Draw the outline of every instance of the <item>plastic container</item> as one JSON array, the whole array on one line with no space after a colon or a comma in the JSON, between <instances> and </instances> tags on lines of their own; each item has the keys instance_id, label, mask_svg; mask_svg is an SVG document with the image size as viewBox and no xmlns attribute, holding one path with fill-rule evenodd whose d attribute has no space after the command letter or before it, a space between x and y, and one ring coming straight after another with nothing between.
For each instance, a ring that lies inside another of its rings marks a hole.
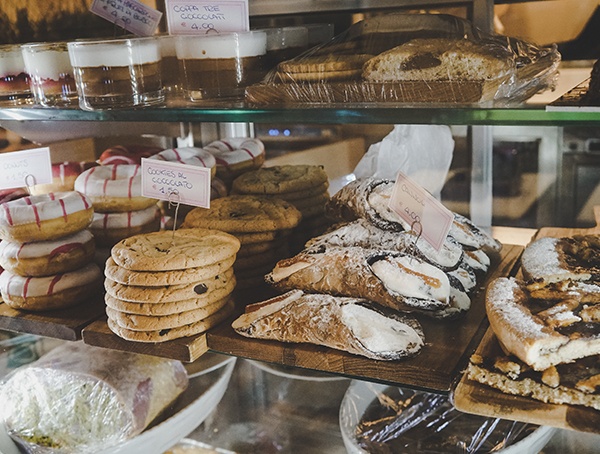
<instances>
[{"instance_id":1,"label":"plastic container","mask_svg":"<svg viewBox=\"0 0 600 454\"><path fill-rule=\"evenodd\" d=\"M20 44L0 45L0 105L14 105L27 104L31 97L31 92L29 84L29 77L25 68Z\"/></svg>"},{"instance_id":2,"label":"plastic container","mask_svg":"<svg viewBox=\"0 0 600 454\"><path fill-rule=\"evenodd\" d=\"M420 452L430 454L452 452L476 453L529 454L538 453L548 442L555 432L554 428L504 420L470 415L459 412L452 407L447 396L433 394L361 381L352 381L343 400L340 411L340 428L347 451L352 454L372 454L382 452L410 452L416 454Z\"/></svg>"}]
</instances>

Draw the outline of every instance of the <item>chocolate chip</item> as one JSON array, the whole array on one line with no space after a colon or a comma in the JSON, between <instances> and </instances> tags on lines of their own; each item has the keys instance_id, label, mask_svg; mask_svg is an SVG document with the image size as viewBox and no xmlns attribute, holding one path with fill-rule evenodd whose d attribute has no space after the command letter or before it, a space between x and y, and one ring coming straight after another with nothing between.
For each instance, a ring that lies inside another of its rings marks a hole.
<instances>
[{"instance_id":1,"label":"chocolate chip","mask_svg":"<svg viewBox=\"0 0 600 454\"><path fill-rule=\"evenodd\" d=\"M194 292L198 294L199 295L201 295L207 292L208 289L206 285L204 284L199 284L194 287Z\"/></svg>"}]
</instances>

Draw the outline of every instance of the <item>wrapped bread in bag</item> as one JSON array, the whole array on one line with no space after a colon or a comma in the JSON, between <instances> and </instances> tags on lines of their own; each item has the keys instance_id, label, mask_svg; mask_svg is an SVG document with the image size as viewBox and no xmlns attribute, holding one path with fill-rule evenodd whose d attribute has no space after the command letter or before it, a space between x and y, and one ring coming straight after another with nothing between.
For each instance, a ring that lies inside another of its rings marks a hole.
<instances>
[{"instance_id":1,"label":"wrapped bread in bag","mask_svg":"<svg viewBox=\"0 0 600 454\"><path fill-rule=\"evenodd\" d=\"M188 376L183 364L179 361L89 346L81 342L69 342L58 347L31 364L21 367L8 376L0 388L0 405L4 423L9 434L32 453L73 453L94 452L122 442L140 433L171 403L187 388Z\"/></svg>"}]
</instances>

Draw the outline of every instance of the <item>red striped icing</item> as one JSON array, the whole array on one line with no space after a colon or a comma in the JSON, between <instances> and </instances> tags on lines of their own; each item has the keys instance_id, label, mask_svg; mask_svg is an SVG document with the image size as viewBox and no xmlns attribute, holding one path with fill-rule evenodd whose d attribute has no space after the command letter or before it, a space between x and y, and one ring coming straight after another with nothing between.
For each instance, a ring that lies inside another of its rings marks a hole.
<instances>
[{"instance_id":1,"label":"red striped icing","mask_svg":"<svg viewBox=\"0 0 600 454\"><path fill-rule=\"evenodd\" d=\"M47 296L49 296L53 295L55 285L59 282L64 275L65 274L57 274L59 275L55 275L50 284L48 288Z\"/></svg>"},{"instance_id":2,"label":"red striped icing","mask_svg":"<svg viewBox=\"0 0 600 454\"><path fill-rule=\"evenodd\" d=\"M78 242L74 242L74 243L65 244L58 247L51 251L49 255L49 259L52 259L57 256L64 253L68 253L72 251L77 249L81 249L84 250L83 243Z\"/></svg>"},{"instance_id":3,"label":"red striped icing","mask_svg":"<svg viewBox=\"0 0 600 454\"><path fill-rule=\"evenodd\" d=\"M22 297L25 298L27 297L28 287L32 277L28 277L25 281L23 287L23 292ZM8 288L10 288L10 282L9 280L9 284ZM14 276L13 277L12 275L10 280L12 280Z\"/></svg>"},{"instance_id":4,"label":"red striped icing","mask_svg":"<svg viewBox=\"0 0 600 454\"><path fill-rule=\"evenodd\" d=\"M242 148L240 149L244 151L252 158L254 158L254 156L251 151L246 148Z\"/></svg>"},{"instance_id":5,"label":"red striped icing","mask_svg":"<svg viewBox=\"0 0 600 454\"><path fill-rule=\"evenodd\" d=\"M7 204L2 204L3 207L6 214L7 220L10 226L11 225L12 227L13 223L13 220L11 215L9 206L5 205Z\"/></svg>"},{"instance_id":6,"label":"red striped icing","mask_svg":"<svg viewBox=\"0 0 600 454\"><path fill-rule=\"evenodd\" d=\"M66 223L67 221L68 223L68 214L66 210L65 204L63 199L61 199L60 198L59 203L63 212L63 217Z\"/></svg>"},{"instance_id":7,"label":"red striped icing","mask_svg":"<svg viewBox=\"0 0 600 454\"><path fill-rule=\"evenodd\" d=\"M132 212L127 212L127 215L128 219L127 224L128 228L131 228L132 224Z\"/></svg>"},{"instance_id":8,"label":"red striped icing","mask_svg":"<svg viewBox=\"0 0 600 454\"><path fill-rule=\"evenodd\" d=\"M86 210L90 208L90 205L88 203L86 198L83 194L79 193L78 193L81 198L83 203Z\"/></svg>"},{"instance_id":9,"label":"red striped icing","mask_svg":"<svg viewBox=\"0 0 600 454\"><path fill-rule=\"evenodd\" d=\"M108 225L109 215L110 214L106 213L103 216L103 228L106 229L107 229Z\"/></svg>"},{"instance_id":10,"label":"red striped icing","mask_svg":"<svg viewBox=\"0 0 600 454\"><path fill-rule=\"evenodd\" d=\"M231 151L235 150L235 149L229 142L225 141L221 141L221 143L222 143Z\"/></svg>"},{"instance_id":11,"label":"red striped icing","mask_svg":"<svg viewBox=\"0 0 600 454\"><path fill-rule=\"evenodd\" d=\"M88 191L88 182L93 172L94 173L96 169L96 167L92 167L86 175L84 181L84 192L87 193Z\"/></svg>"}]
</instances>

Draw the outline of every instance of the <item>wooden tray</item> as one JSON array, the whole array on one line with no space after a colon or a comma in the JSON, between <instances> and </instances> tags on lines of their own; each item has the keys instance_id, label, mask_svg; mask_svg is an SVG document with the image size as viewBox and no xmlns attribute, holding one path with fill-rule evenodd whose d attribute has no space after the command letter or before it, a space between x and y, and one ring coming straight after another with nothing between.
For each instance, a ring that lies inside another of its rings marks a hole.
<instances>
[{"instance_id":1,"label":"wooden tray","mask_svg":"<svg viewBox=\"0 0 600 454\"><path fill-rule=\"evenodd\" d=\"M419 318L425 332L427 344L416 357L405 360L392 362L371 360L324 347L306 344L287 344L279 342L245 338L235 333L231 327L233 318L208 332L207 338L208 348L213 351L267 362L328 372L351 377L386 383L400 384L431 391L447 393L487 328L482 289L473 296L472 307L465 317L455 321L438 321L423 317ZM500 260L492 264L486 282L496 277L508 275L512 273L523 249L521 246L505 245L502 250Z\"/></svg>"},{"instance_id":2,"label":"wooden tray","mask_svg":"<svg viewBox=\"0 0 600 454\"><path fill-rule=\"evenodd\" d=\"M496 417L587 432L600 433L600 411L585 407L569 405L547 404L530 398L510 395L495 389L471 380L463 376L452 393L452 398L456 408L467 413ZM594 207L595 218L598 225L591 229L563 228L547 227L539 230L535 238L548 237L562 237L590 233L600 233L600 207ZM497 354L501 351L498 341L491 329L488 329L476 352L484 357Z\"/></svg>"},{"instance_id":3,"label":"wooden tray","mask_svg":"<svg viewBox=\"0 0 600 454\"><path fill-rule=\"evenodd\" d=\"M179 360L186 363L194 361L200 357L208 351L206 339L206 333L159 343L152 343L134 342L123 339L113 333L109 328L105 317L83 328L83 341L87 344L112 349L156 356Z\"/></svg>"},{"instance_id":4,"label":"wooden tray","mask_svg":"<svg viewBox=\"0 0 600 454\"><path fill-rule=\"evenodd\" d=\"M38 312L28 312L16 310L4 303L0 304L0 328L5 330L38 335L72 341L81 339L83 328L104 315L104 300L102 296L97 296L74 307L54 311Z\"/></svg>"}]
</instances>

